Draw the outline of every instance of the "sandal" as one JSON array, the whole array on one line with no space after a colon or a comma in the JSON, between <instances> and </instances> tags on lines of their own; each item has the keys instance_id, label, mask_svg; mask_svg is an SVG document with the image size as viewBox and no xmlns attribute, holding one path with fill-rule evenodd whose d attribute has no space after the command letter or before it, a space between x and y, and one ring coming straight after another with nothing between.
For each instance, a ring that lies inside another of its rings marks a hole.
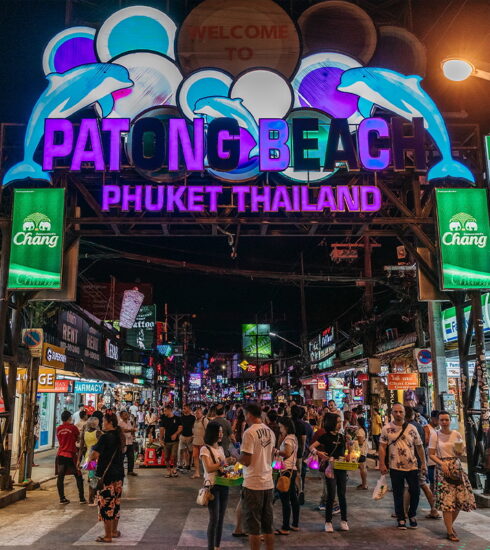
<instances>
[{"instance_id":1,"label":"sandal","mask_svg":"<svg viewBox=\"0 0 490 550\"><path fill-rule=\"evenodd\" d=\"M278 529L277 528L274 532L275 535L285 536L289 536L289 531L285 531Z\"/></svg>"},{"instance_id":2,"label":"sandal","mask_svg":"<svg viewBox=\"0 0 490 550\"><path fill-rule=\"evenodd\" d=\"M232 536L235 537L239 538L240 537L245 537L249 536L247 534L242 532L243 533L238 533L232 532Z\"/></svg>"},{"instance_id":3,"label":"sandal","mask_svg":"<svg viewBox=\"0 0 490 550\"><path fill-rule=\"evenodd\" d=\"M455 533L448 533L447 535L447 539L453 542L459 542L460 540L456 535Z\"/></svg>"},{"instance_id":4,"label":"sandal","mask_svg":"<svg viewBox=\"0 0 490 550\"><path fill-rule=\"evenodd\" d=\"M118 531L116 531L116 533L112 535L112 538L119 538L121 537L121 533L118 529Z\"/></svg>"},{"instance_id":5,"label":"sandal","mask_svg":"<svg viewBox=\"0 0 490 550\"><path fill-rule=\"evenodd\" d=\"M300 528L298 527L291 527L291 530L295 532L301 531L300 530Z\"/></svg>"},{"instance_id":6,"label":"sandal","mask_svg":"<svg viewBox=\"0 0 490 550\"><path fill-rule=\"evenodd\" d=\"M426 517L426 519L431 519L436 520L441 519L441 516L437 515L428 514L424 517Z\"/></svg>"},{"instance_id":7,"label":"sandal","mask_svg":"<svg viewBox=\"0 0 490 550\"><path fill-rule=\"evenodd\" d=\"M105 537L101 536L99 536L95 541L95 542L100 543L112 543L112 540L106 540Z\"/></svg>"}]
</instances>

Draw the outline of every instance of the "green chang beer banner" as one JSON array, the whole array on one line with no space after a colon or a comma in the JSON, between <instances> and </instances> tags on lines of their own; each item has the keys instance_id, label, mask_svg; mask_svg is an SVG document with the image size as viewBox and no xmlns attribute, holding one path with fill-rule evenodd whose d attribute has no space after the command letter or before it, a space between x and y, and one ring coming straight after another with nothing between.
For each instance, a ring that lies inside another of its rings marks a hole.
<instances>
[{"instance_id":1,"label":"green chang beer banner","mask_svg":"<svg viewBox=\"0 0 490 550\"><path fill-rule=\"evenodd\" d=\"M490 248L489 241L490 229L487 191L483 189L436 189L436 196L438 225L442 278L442 289L485 289L490 288Z\"/></svg>"},{"instance_id":2,"label":"green chang beer banner","mask_svg":"<svg viewBox=\"0 0 490 550\"><path fill-rule=\"evenodd\" d=\"M16 189L14 195L10 259L9 265L8 284L8 289L60 289L63 251L64 215L65 193L64 189Z\"/></svg>"}]
</instances>

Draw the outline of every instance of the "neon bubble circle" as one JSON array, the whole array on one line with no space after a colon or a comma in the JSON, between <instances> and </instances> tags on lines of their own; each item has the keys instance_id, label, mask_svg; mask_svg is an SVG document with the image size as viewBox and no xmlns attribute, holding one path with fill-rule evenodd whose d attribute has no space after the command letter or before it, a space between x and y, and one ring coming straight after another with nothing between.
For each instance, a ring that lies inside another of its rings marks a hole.
<instances>
[{"instance_id":1,"label":"neon bubble circle","mask_svg":"<svg viewBox=\"0 0 490 550\"><path fill-rule=\"evenodd\" d=\"M94 39L96 31L89 27L71 27L55 35L50 41L44 50L42 63L44 73L47 75L55 72L59 73L63 73L73 68L78 66L97 62Z\"/></svg>"}]
</instances>

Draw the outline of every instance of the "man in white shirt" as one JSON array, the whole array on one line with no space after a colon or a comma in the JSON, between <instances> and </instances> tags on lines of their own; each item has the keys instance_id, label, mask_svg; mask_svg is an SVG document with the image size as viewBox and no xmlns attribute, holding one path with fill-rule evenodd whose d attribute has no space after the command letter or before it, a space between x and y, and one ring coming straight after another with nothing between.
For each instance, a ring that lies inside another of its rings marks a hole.
<instances>
[{"instance_id":1,"label":"man in white shirt","mask_svg":"<svg viewBox=\"0 0 490 550\"><path fill-rule=\"evenodd\" d=\"M136 418L138 410L138 406L137 404L133 402L133 404L129 407L129 411L132 416Z\"/></svg>"},{"instance_id":2,"label":"man in white shirt","mask_svg":"<svg viewBox=\"0 0 490 550\"><path fill-rule=\"evenodd\" d=\"M261 545L261 533L264 537L267 550L273 550L274 546L273 515L273 493L272 462L273 450L275 446L275 436L271 429L261 421L261 408L255 404L250 404L245 407L245 419L249 427L243 434L239 462L244 465L244 479L242 493L242 505L245 530L249 535L249 542L251 550L259 550Z\"/></svg>"},{"instance_id":3,"label":"man in white shirt","mask_svg":"<svg viewBox=\"0 0 490 550\"><path fill-rule=\"evenodd\" d=\"M426 475L427 471L426 457L420 436L415 426L405 421L405 407L399 402L392 407L393 421L383 427L380 438L379 455L380 474L384 475L388 473L388 467L385 461L388 452L389 462L389 470L392 486L395 509L398 521L398 528L403 530L407 528L405 518L404 499L405 481L408 485L410 496L410 504L408 512L409 527L413 529L417 528L416 514L420 496L419 475L417 454L420 460L422 474Z\"/></svg>"},{"instance_id":4,"label":"man in white shirt","mask_svg":"<svg viewBox=\"0 0 490 550\"><path fill-rule=\"evenodd\" d=\"M126 442L126 453L128 464L128 469L127 476L137 476L137 473L134 472L134 440L136 429L134 423L126 410L121 411L118 423L121 429L125 436Z\"/></svg>"},{"instance_id":5,"label":"man in white shirt","mask_svg":"<svg viewBox=\"0 0 490 550\"><path fill-rule=\"evenodd\" d=\"M85 407L83 403L82 402L79 406L79 410L74 413L72 417L72 422L75 426L80 420L80 413L83 411L85 411Z\"/></svg>"}]
</instances>

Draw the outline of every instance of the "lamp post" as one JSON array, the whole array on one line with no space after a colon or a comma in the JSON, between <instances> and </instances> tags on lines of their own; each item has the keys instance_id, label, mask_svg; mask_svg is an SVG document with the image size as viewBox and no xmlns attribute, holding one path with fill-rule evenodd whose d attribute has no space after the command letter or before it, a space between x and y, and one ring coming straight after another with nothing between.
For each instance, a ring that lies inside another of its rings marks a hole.
<instances>
[{"instance_id":1,"label":"lamp post","mask_svg":"<svg viewBox=\"0 0 490 550\"><path fill-rule=\"evenodd\" d=\"M280 339L295 347L301 351L303 355L303 349L302 347L287 339L281 336L276 333L271 332L268 334L272 337L275 337Z\"/></svg>"},{"instance_id":2,"label":"lamp post","mask_svg":"<svg viewBox=\"0 0 490 550\"><path fill-rule=\"evenodd\" d=\"M449 80L459 82L467 79L472 76L486 80L490 80L490 64L483 62L477 62L478 68L471 62L465 59L452 57L444 59L441 63L442 70L445 77Z\"/></svg>"}]
</instances>

